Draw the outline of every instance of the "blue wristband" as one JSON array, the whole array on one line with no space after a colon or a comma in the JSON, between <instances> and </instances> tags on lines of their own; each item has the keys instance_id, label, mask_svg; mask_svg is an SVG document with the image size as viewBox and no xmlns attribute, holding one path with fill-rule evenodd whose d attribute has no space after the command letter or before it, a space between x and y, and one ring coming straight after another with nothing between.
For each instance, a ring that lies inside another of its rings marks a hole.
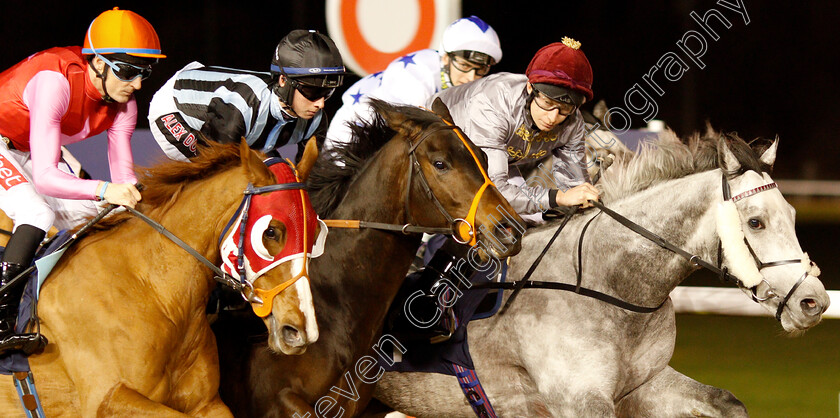
<instances>
[{"instance_id":1,"label":"blue wristband","mask_svg":"<svg viewBox=\"0 0 840 418\"><path fill-rule=\"evenodd\" d=\"M100 193L98 197L99 202L100 201L104 200L104 196L107 188L110 183L111 182L105 181L100 191Z\"/></svg>"}]
</instances>

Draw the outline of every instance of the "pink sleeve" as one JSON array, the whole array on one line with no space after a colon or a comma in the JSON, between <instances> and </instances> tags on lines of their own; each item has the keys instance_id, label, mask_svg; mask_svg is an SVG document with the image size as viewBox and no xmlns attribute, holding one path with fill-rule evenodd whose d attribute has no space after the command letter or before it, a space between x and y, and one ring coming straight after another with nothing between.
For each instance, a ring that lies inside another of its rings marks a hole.
<instances>
[{"instance_id":1,"label":"pink sleeve","mask_svg":"<svg viewBox=\"0 0 840 418\"><path fill-rule=\"evenodd\" d=\"M113 124L108 131L108 154L111 180L116 183L122 183L135 184L137 181L135 173L131 146L130 141L132 135L135 128L138 115L136 100L132 97L129 102L122 106L116 116Z\"/></svg>"},{"instance_id":2,"label":"pink sleeve","mask_svg":"<svg viewBox=\"0 0 840 418\"><path fill-rule=\"evenodd\" d=\"M41 194L60 198L75 199L94 199L98 180L83 180L61 171L58 166L61 156L61 120L68 108L71 94L68 80L60 73L52 71L41 71L28 82L23 94L23 101L29 109L30 117L30 148L32 164L32 179L37 191Z\"/></svg>"}]
</instances>

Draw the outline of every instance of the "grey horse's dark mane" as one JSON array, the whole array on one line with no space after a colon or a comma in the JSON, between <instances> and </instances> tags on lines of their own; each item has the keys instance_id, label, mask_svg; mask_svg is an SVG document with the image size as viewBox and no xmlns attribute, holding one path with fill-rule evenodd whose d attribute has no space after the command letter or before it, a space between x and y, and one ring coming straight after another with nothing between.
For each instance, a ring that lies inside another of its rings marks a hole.
<instances>
[{"instance_id":1,"label":"grey horse's dark mane","mask_svg":"<svg viewBox=\"0 0 840 418\"><path fill-rule=\"evenodd\" d=\"M742 167L736 172L729 175L736 176L749 171L770 172L772 167L760 161L760 154L772 143L759 138L748 143L734 133L719 133L708 127L703 134L695 133L683 141L671 130L662 133L656 140L642 144L636 154L630 153L617 161L605 171L601 183L603 201L614 201L646 189L668 180L680 178L693 174L722 168L718 150L720 138L724 140Z\"/></svg>"},{"instance_id":2,"label":"grey horse's dark mane","mask_svg":"<svg viewBox=\"0 0 840 418\"><path fill-rule=\"evenodd\" d=\"M363 170L369 160L387 143L396 135L397 131L391 129L381 112L397 112L405 115L406 122L410 122L412 131L427 129L433 123L440 122L440 118L433 113L414 106L395 105L376 99L370 99L373 110L371 122L362 120L360 124L348 123L352 133L352 140L346 144L340 144L328 151L322 153L309 175L307 182L307 187L314 210L322 217L327 217L332 213L344 197L350 184Z\"/></svg>"}]
</instances>

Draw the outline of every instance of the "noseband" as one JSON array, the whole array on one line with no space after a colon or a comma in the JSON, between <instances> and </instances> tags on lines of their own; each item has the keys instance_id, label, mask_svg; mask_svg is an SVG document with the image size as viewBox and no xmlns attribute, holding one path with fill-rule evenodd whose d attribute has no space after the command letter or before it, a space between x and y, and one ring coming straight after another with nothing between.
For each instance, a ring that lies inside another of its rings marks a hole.
<instances>
[{"instance_id":1,"label":"noseband","mask_svg":"<svg viewBox=\"0 0 840 418\"><path fill-rule=\"evenodd\" d=\"M750 197L762 192L777 188L777 184L774 182L751 189L732 197L729 184L724 173L722 176L722 189L724 202L728 200L734 202ZM764 262L760 259L747 239L744 237L745 244L754 260L759 271L764 268L791 264L798 264L802 263L802 259L793 259ZM763 302L773 298L778 298L779 293L764 279L761 280L769 289L763 297L757 296L757 285L747 289L742 282L733 276L726 275L733 278L736 285L744 289L749 290L751 297L755 302ZM783 311L792 295L808 276L807 270L791 288L780 302L775 317L780 322ZM719 242L718 251L718 269L725 273L727 267L722 267L722 243Z\"/></svg>"},{"instance_id":2,"label":"noseband","mask_svg":"<svg viewBox=\"0 0 840 418\"><path fill-rule=\"evenodd\" d=\"M411 223L410 201L412 180L415 171L418 175L419 183L426 196L435 206L448 222L452 230L452 236L455 241L461 244L475 245L477 237L475 231L475 217L479 203L487 187L493 185L482 166L479 160L458 127L443 119L445 125L426 131L415 143L410 145L408 153L411 167L408 173L406 184L405 207L406 215ZM472 201L466 218L455 218L444 208L432 190L416 156L415 151L420 144L432 133L452 129L468 150L484 178L484 182L475 195Z\"/></svg>"}]
</instances>

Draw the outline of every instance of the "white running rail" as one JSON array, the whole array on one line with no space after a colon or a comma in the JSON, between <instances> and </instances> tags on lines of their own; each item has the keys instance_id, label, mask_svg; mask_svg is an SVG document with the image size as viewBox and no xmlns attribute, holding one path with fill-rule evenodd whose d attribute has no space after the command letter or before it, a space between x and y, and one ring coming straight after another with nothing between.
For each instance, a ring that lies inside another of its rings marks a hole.
<instances>
[{"instance_id":1,"label":"white running rail","mask_svg":"<svg viewBox=\"0 0 840 418\"><path fill-rule=\"evenodd\" d=\"M769 312L753 301L741 290L737 288L701 287L678 286L671 292L671 298L677 313L709 313L727 315L752 316L773 316L774 314ZM827 311L823 314L823 318L840 318L840 291L832 290L828 291L831 300L831 304Z\"/></svg>"}]
</instances>

